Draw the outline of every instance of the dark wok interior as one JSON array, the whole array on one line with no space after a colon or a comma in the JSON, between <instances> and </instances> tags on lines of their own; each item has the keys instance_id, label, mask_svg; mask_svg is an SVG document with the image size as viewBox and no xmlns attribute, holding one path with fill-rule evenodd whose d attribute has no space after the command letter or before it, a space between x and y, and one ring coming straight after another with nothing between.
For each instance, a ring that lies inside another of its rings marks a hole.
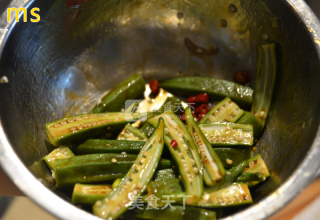
<instances>
[{"instance_id":1,"label":"dark wok interior","mask_svg":"<svg viewBox=\"0 0 320 220\"><path fill-rule=\"evenodd\" d=\"M318 87L320 63L307 29L293 10L281 0L273 1L249 1L217 0L210 2L197 0L184 2L176 0L166 2L158 1L97 1L89 2L79 7L69 8L61 1L39 1L32 2L29 8L39 7L41 18L39 23L24 22L20 21L13 26L4 46L0 62L1 73L7 76L10 83L0 85L0 91L2 95L0 115L5 132L16 152L24 163L39 180L56 192L51 175L40 159L54 148L47 141L44 124L65 116L87 112L107 90L135 72L142 74L147 82L151 78L164 79L180 76L210 76L231 81L234 72L241 69L250 72L252 88L254 87L256 56L255 45L277 42L278 64L278 73L271 111L265 131L256 146L269 167L272 177L253 191L253 196L255 203L271 193L288 178L304 158L314 139L319 123L319 110L320 87ZM213 44L219 48L219 53L213 56L197 57L189 53L183 43L185 36L200 46L207 47ZM231 2L238 7L237 13L231 13L228 7ZM228 23L227 27L220 27L220 19L225 19ZM57 192L61 196L68 200L68 193Z\"/></svg>"}]
</instances>

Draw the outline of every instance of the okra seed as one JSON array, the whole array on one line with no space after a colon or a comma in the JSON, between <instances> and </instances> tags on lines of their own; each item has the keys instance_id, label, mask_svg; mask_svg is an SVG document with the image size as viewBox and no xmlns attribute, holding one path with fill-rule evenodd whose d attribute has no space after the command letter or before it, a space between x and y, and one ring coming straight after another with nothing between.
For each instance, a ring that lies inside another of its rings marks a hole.
<instances>
[{"instance_id":1,"label":"okra seed","mask_svg":"<svg viewBox=\"0 0 320 220\"><path fill-rule=\"evenodd\" d=\"M226 119L230 122L234 119L230 116L227 116Z\"/></svg>"},{"instance_id":2,"label":"okra seed","mask_svg":"<svg viewBox=\"0 0 320 220\"><path fill-rule=\"evenodd\" d=\"M215 197L214 196L211 200L216 204L220 203L219 202L217 198Z\"/></svg>"},{"instance_id":3,"label":"okra seed","mask_svg":"<svg viewBox=\"0 0 320 220\"><path fill-rule=\"evenodd\" d=\"M137 187L141 189L142 187L142 186L141 182L138 182L137 185Z\"/></svg>"},{"instance_id":4,"label":"okra seed","mask_svg":"<svg viewBox=\"0 0 320 220\"><path fill-rule=\"evenodd\" d=\"M90 127L92 126L92 122L88 122L87 124L89 128Z\"/></svg>"},{"instance_id":5,"label":"okra seed","mask_svg":"<svg viewBox=\"0 0 320 220\"><path fill-rule=\"evenodd\" d=\"M180 174L179 176L180 182L182 179L181 175Z\"/></svg>"},{"instance_id":6,"label":"okra seed","mask_svg":"<svg viewBox=\"0 0 320 220\"><path fill-rule=\"evenodd\" d=\"M193 167L195 165L195 161L192 159L190 159L190 161Z\"/></svg>"},{"instance_id":7,"label":"okra seed","mask_svg":"<svg viewBox=\"0 0 320 220\"><path fill-rule=\"evenodd\" d=\"M117 159L116 158L112 158L111 161L112 163L116 163L117 161Z\"/></svg>"},{"instance_id":8,"label":"okra seed","mask_svg":"<svg viewBox=\"0 0 320 220\"><path fill-rule=\"evenodd\" d=\"M102 204L102 202L100 201L98 201L94 204L97 206L101 206Z\"/></svg>"},{"instance_id":9,"label":"okra seed","mask_svg":"<svg viewBox=\"0 0 320 220\"><path fill-rule=\"evenodd\" d=\"M265 168L261 170L261 174L265 175L267 173L267 169ZM250 166L250 163L249 164Z\"/></svg>"},{"instance_id":10,"label":"okra seed","mask_svg":"<svg viewBox=\"0 0 320 220\"><path fill-rule=\"evenodd\" d=\"M97 125L101 125L101 121L97 121L97 123L96 121Z\"/></svg>"},{"instance_id":11,"label":"okra seed","mask_svg":"<svg viewBox=\"0 0 320 220\"><path fill-rule=\"evenodd\" d=\"M226 197L222 197L222 199L224 203L228 203L228 198Z\"/></svg>"},{"instance_id":12,"label":"okra seed","mask_svg":"<svg viewBox=\"0 0 320 220\"><path fill-rule=\"evenodd\" d=\"M77 129L80 130L83 128L81 125L76 126Z\"/></svg>"},{"instance_id":13,"label":"okra seed","mask_svg":"<svg viewBox=\"0 0 320 220\"><path fill-rule=\"evenodd\" d=\"M62 125L66 125L67 123L67 122L63 120L59 123Z\"/></svg>"},{"instance_id":14,"label":"okra seed","mask_svg":"<svg viewBox=\"0 0 320 220\"><path fill-rule=\"evenodd\" d=\"M126 155L126 152L123 152L120 154L125 155Z\"/></svg>"},{"instance_id":15,"label":"okra seed","mask_svg":"<svg viewBox=\"0 0 320 220\"><path fill-rule=\"evenodd\" d=\"M86 176L84 176L83 179L86 179Z\"/></svg>"},{"instance_id":16,"label":"okra seed","mask_svg":"<svg viewBox=\"0 0 320 220\"><path fill-rule=\"evenodd\" d=\"M257 165L258 164L262 163L262 159L260 157L257 161Z\"/></svg>"},{"instance_id":17,"label":"okra seed","mask_svg":"<svg viewBox=\"0 0 320 220\"><path fill-rule=\"evenodd\" d=\"M68 121L68 123L70 123L74 122L74 119L73 118L69 118Z\"/></svg>"},{"instance_id":18,"label":"okra seed","mask_svg":"<svg viewBox=\"0 0 320 220\"><path fill-rule=\"evenodd\" d=\"M208 193L204 193L202 197L203 200L207 201L210 197Z\"/></svg>"},{"instance_id":19,"label":"okra seed","mask_svg":"<svg viewBox=\"0 0 320 220\"><path fill-rule=\"evenodd\" d=\"M58 128L58 127L62 126L61 125L57 123L53 125L55 126L54 127Z\"/></svg>"},{"instance_id":20,"label":"okra seed","mask_svg":"<svg viewBox=\"0 0 320 220\"><path fill-rule=\"evenodd\" d=\"M236 201L235 197L232 196L228 199L233 203Z\"/></svg>"},{"instance_id":21,"label":"okra seed","mask_svg":"<svg viewBox=\"0 0 320 220\"><path fill-rule=\"evenodd\" d=\"M88 127L86 123L82 124L83 128L87 128Z\"/></svg>"},{"instance_id":22,"label":"okra seed","mask_svg":"<svg viewBox=\"0 0 320 220\"><path fill-rule=\"evenodd\" d=\"M81 119L80 115L79 117L78 115L76 118L76 121L80 121Z\"/></svg>"},{"instance_id":23,"label":"okra seed","mask_svg":"<svg viewBox=\"0 0 320 220\"><path fill-rule=\"evenodd\" d=\"M140 160L140 164L141 162L142 164L145 162L145 158L141 158Z\"/></svg>"},{"instance_id":24,"label":"okra seed","mask_svg":"<svg viewBox=\"0 0 320 220\"><path fill-rule=\"evenodd\" d=\"M104 124L108 122L106 120L102 120L101 123Z\"/></svg>"},{"instance_id":25,"label":"okra seed","mask_svg":"<svg viewBox=\"0 0 320 220\"><path fill-rule=\"evenodd\" d=\"M230 171L226 171L227 176L228 175L231 175L231 172Z\"/></svg>"},{"instance_id":26,"label":"okra seed","mask_svg":"<svg viewBox=\"0 0 320 220\"><path fill-rule=\"evenodd\" d=\"M203 126L199 126L200 130L204 131L202 130L204 130Z\"/></svg>"},{"instance_id":27,"label":"okra seed","mask_svg":"<svg viewBox=\"0 0 320 220\"><path fill-rule=\"evenodd\" d=\"M254 162L250 162L249 165L250 168L253 168L254 166Z\"/></svg>"},{"instance_id":28,"label":"okra seed","mask_svg":"<svg viewBox=\"0 0 320 220\"><path fill-rule=\"evenodd\" d=\"M183 165L185 168L189 168L188 167L187 163L183 163Z\"/></svg>"},{"instance_id":29,"label":"okra seed","mask_svg":"<svg viewBox=\"0 0 320 220\"><path fill-rule=\"evenodd\" d=\"M266 177L264 175L262 181L265 181L266 179Z\"/></svg>"},{"instance_id":30,"label":"okra seed","mask_svg":"<svg viewBox=\"0 0 320 220\"><path fill-rule=\"evenodd\" d=\"M98 123L95 121L93 123L92 121L92 126L94 126Z\"/></svg>"},{"instance_id":31,"label":"okra seed","mask_svg":"<svg viewBox=\"0 0 320 220\"><path fill-rule=\"evenodd\" d=\"M221 105L220 110L221 112L225 110L226 109L222 106Z\"/></svg>"},{"instance_id":32,"label":"okra seed","mask_svg":"<svg viewBox=\"0 0 320 220\"><path fill-rule=\"evenodd\" d=\"M218 116L220 113L217 109L215 112L215 116L216 114Z\"/></svg>"},{"instance_id":33,"label":"okra seed","mask_svg":"<svg viewBox=\"0 0 320 220\"><path fill-rule=\"evenodd\" d=\"M168 128L164 128L164 132L166 135L170 133L169 132Z\"/></svg>"},{"instance_id":34,"label":"okra seed","mask_svg":"<svg viewBox=\"0 0 320 220\"><path fill-rule=\"evenodd\" d=\"M148 152L146 151L144 151L143 154L144 157L147 157L148 156Z\"/></svg>"},{"instance_id":35,"label":"okra seed","mask_svg":"<svg viewBox=\"0 0 320 220\"><path fill-rule=\"evenodd\" d=\"M73 127L69 129L72 131L76 131L77 130L76 127Z\"/></svg>"},{"instance_id":36,"label":"okra seed","mask_svg":"<svg viewBox=\"0 0 320 220\"><path fill-rule=\"evenodd\" d=\"M193 181L193 179L191 178L189 178L189 182L192 183Z\"/></svg>"},{"instance_id":37,"label":"okra seed","mask_svg":"<svg viewBox=\"0 0 320 220\"><path fill-rule=\"evenodd\" d=\"M223 203L223 200L221 198L217 198L219 203Z\"/></svg>"},{"instance_id":38,"label":"okra seed","mask_svg":"<svg viewBox=\"0 0 320 220\"><path fill-rule=\"evenodd\" d=\"M194 167L193 170L194 173L197 174L198 174L199 171L197 167Z\"/></svg>"},{"instance_id":39,"label":"okra seed","mask_svg":"<svg viewBox=\"0 0 320 220\"><path fill-rule=\"evenodd\" d=\"M141 165L136 165L136 170L138 171L143 167Z\"/></svg>"},{"instance_id":40,"label":"okra seed","mask_svg":"<svg viewBox=\"0 0 320 220\"><path fill-rule=\"evenodd\" d=\"M183 147L183 149L187 151L188 149L187 145L184 144Z\"/></svg>"},{"instance_id":41,"label":"okra seed","mask_svg":"<svg viewBox=\"0 0 320 220\"><path fill-rule=\"evenodd\" d=\"M226 158L226 163L230 165L234 162L228 158L227 160Z\"/></svg>"},{"instance_id":42,"label":"okra seed","mask_svg":"<svg viewBox=\"0 0 320 220\"><path fill-rule=\"evenodd\" d=\"M237 194L235 195L237 200L240 201L241 199L239 195L240 194Z\"/></svg>"}]
</instances>

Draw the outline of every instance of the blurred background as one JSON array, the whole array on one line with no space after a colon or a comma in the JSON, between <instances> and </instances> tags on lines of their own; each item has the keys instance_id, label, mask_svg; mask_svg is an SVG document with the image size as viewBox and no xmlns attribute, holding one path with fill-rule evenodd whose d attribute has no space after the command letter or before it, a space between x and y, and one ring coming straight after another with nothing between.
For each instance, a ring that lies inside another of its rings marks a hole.
<instances>
[{"instance_id":1,"label":"blurred background","mask_svg":"<svg viewBox=\"0 0 320 220\"><path fill-rule=\"evenodd\" d=\"M268 220L286 220L293 219L295 220L302 219L302 215L304 220L315 220L320 219L320 210L317 210L320 205L320 178L318 178L305 190L293 201L284 209ZM22 220L20 219L28 220L56 220L56 218L38 206L29 199L25 197L21 196L14 197L8 196L0 196L0 220ZM305 0L314 11L316 15L320 18L320 0ZM0 0L0 13L6 10L8 5L12 0ZM0 178L0 188L1 186L1 179Z\"/></svg>"}]
</instances>

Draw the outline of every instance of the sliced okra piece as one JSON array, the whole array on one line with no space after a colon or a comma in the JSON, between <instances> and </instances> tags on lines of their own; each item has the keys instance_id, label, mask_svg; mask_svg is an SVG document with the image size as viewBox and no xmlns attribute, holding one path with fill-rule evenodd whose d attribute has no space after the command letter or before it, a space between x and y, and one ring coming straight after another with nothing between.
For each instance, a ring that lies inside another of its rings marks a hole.
<instances>
[{"instance_id":1,"label":"sliced okra piece","mask_svg":"<svg viewBox=\"0 0 320 220\"><path fill-rule=\"evenodd\" d=\"M201 207L211 208L215 208L226 207L242 205L247 204L251 204L252 202L252 198L248 187L246 183L234 183L230 185L217 191L211 192L209 192L205 191L201 199L198 203L197 205Z\"/></svg>"},{"instance_id":2,"label":"sliced okra piece","mask_svg":"<svg viewBox=\"0 0 320 220\"><path fill-rule=\"evenodd\" d=\"M178 178L163 180L155 181L151 181L147 187L147 191L149 196L154 197L161 199L156 203L161 207L165 205L166 205L165 196L169 195L174 196L169 200L173 200L175 204L176 203L181 202L183 199L183 195L185 195L185 193L180 181L179 178ZM148 202L148 198L146 198L147 200Z\"/></svg>"},{"instance_id":3,"label":"sliced okra piece","mask_svg":"<svg viewBox=\"0 0 320 220\"><path fill-rule=\"evenodd\" d=\"M171 111L168 111L158 116L150 119L148 121L151 125L156 126L158 117L162 117L164 121L165 126L164 133L165 133L164 137L165 143L178 167L180 173L181 179L184 185L187 194L190 198L191 203L196 203L200 199L203 192L203 188L202 165L199 154L197 148L192 138L187 129L180 119Z\"/></svg>"},{"instance_id":4,"label":"sliced okra piece","mask_svg":"<svg viewBox=\"0 0 320 220\"><path fill-rule=\"evenodd\" d=\"M257 52L258 56L257 61L257 66L256 81L253 100L251 111L262 123L262 128L264 127L267 119L272 99L273 92L275 83L277 68L276 52L275 51L276 47L274 43L270 44L262 45L257 47Z\"/></svg>"},{"instance_id":5,"label":"sliced okra piece","mask_svg":"<svg viewBox=\"0 0 320 220\"><path fill-rule=\"evenodd\" d=\"M229 122L233 123L237 121L244 113L244 111L235 103L228 97L227 97L208 112L199 122L199 123L216 122Z\"/></svg>"},{"instance_id":6,"label":"sliced okra piece","mask_svg":"<svg viewBox=\"0 0 320 220\"><path fill-rule=\"evenodd\" d=\"M63 159L75 156L71 150L66 146L60 146L44 157L43 158L44 161L50 169L51 170L55 169L54 168L54 164L56 159Z\"/></svg>"},{"instance_id":7,"label":"sliced okra piece","mask_svg":"<svg viewBox=\"0 0 320 220\"><path fill-rule=\"evenodd\" d=\"M144 133L147 137L149 137L153 134L155 130L153 126L152 126L147 122L146 121L140 129L140 131Z\"/></svg>"},{"instance_id":8,"label":"sliced okra piece","mask_svg":"<svg viewBox=\"0 0 320 220\"><path fill-rule=\"evenodd\" d=\"M111 113L88 114L73 116L65 118L52 122L45 124L46 132L50 143L56 146L69 142L71 142L102 134L113 131L122 129L127 123L147 116L147 113L140 113L136 114L132 113L116 112Z\"/></svg>"},{"instance_id":9,"label":"sliced okra piece","mask_svg":"<svg viewBox=\"0 0 320 220\"><path fill-rule=\"evenodd\" d=\"M205 137L201 131L198 125L195 121L192 114L190 107L185 108L185 116L189 132L191 135L202 159L203 165L203 177L206 185L211 186L215 184L220 183L224 181L225 174L225 170L219 158L213 149L209 141Z\"/></svg>"},{"instance_id":10,"label":"sliced okra piece","mask_svg":"<svg viewBox=\"0 0 320 220\"><path fill-rule=\"evenodd\" d=\"M145 83L141 75L140 75L136 73L120 83L109 91L101 100L100 104L96 105L91 111L90 113L94 113L111 112L115 112L120 111L125 108L125 103L127 100L134 99L138 98L142 96L145 90Z\"/></svg>"},{"instance_id":11,"label":"sliced okra piece","mask_svg":"<svg viewBox=\"0 0 320 220\"><path fill-rule=\"evenodd\" d=\"M266 180L270 175L270 173L267 167L267 166L262 158L260 154L255 155L255 156L248 160L249 162L249 164L244 171L246 173L260 173L263 175L263 179L262 181ZM249 185L247 186L252 187L258 184L260 182L258 181L254 181L247 184Z\"/></svg>"},{"instance_id":12,"label":"sliced okra piece","mask_svg":"<svg viewBox=\"0 0 320 220\"><path fill-rule=\"evenodd\" d=\"M245 111L244 115L235 123L240 124L251 124L253 126L254 136L255 137L257 137L262 129L262 124L258 118L250 112Z\"/></svg>"},{"instance_id":13,"label":"sliced okra piece","mask_svg":"<svg viewBox=\"0 0 320 220\"><path fill-rule=\"evenodd\" d=\"M241 182L246 183L254 181L256 181L260 182L265 180L265 177L260 173L259 172L255 173L247 173L245 172L241 174L236 180L236 182Z\"/></svg>"},{"instance_id":14,"label":"sliced okra piece","mask_svg":"<svg viewBox=\"0 0 320 220\"><path fill-rule=\"evenodd\" d=\"M80 184L76 183L74 188L72 196L72 203L75 204L87 204L91 205L95 203L97 201L104 198L107 195L112 191L112 189L111 185L102 185L84 184Z\"/></svg>"},{"instance_id":15,"label":"sliced okra piece","mask_svg":"<svg viewBox=\"0 0 320 220\"><path fill-rule=\"evenodd\" d=\"M137 141L147 141L148 137L142 132L138 129L134 127L128 123L120 133L117 138L117 140Z\"/></svg>"},{"instance_id":16,"label":"sliced okra piece","mask_svg":"<svg viewBox=\"0 0 320 220\"><path fill-rule=\"evenodd\" d=\"M252 125L238 124L231 123L215 122L216 123L212 123L200 124L199 127L204 135L211 144L213 147L218 146L252 146L253 144L254 137L253 136L253 130Z\"/></svg>"},{"instance_id":17,"label":"sliced okra piece","mask_svg":"<svg viewBox=\"0 0 320 220\"><path fill-rule=\"evenodd\" d=\"M171 219L178 220L192 219L197 220L215 220L216 218L216 213L213 211L208 210L199 208L191 207L186 208L183 206L172 205L173 208L168 208L161 210L160 208L159 210L153 209L142 209L144 210L135 209L131 210L124 215L125 218L131 219L135 217L139 219L144 219L165 220Z\"/></svg>"},{"instance_id":18,"label":"sliced okra piece","mask_svg":"<svg viewBox=\"0 0 320 220\"><path fill-rule=\"evenodd\" d=\"M116 140L94 139L89 139L82 142L74 143L70 144L70 146L73 152L78 155L90 154L105 153L113 153L134 154L138 154L145 144L145 142L143 141L138 141Z\"/></svg>"},{"instance_id":19,"label":"sliced okra piece","mask_svg":"<svg viewBox=\"0 0 320 220\"><path fill-rule=\"evenodd\" d=\"M246 147L238 147L230 148L225 147L221 148L214 148L215 153L217 154L221 161L225 169L229 169L237 165L243 161L248 160L252 157L252 153L250 148Z\"/></svg>"},{"instance_id":20,"label":"sliced okra piece","mask_svg":"<svg viewBox=\"0 0 320 220\"><path fill-rule=\"evenodd\" d=\"M129 206L131 206L146 188L147 185L151 179L158 165L161 155L163 149L164 139L163 135L164 125L163 120L159 118L158 126L155 132L149 139L139 154L134 163L127 174L110 194L105 197L104 199L97 201L93 207L93 213L98 216L105 219L115 219L127 210Z\"/></svg>"},{"instance_id":21,"label":"sliced okra piece","mask_svg":"<svg viewBox=\"0 0 320 220\"><path fill-rule=\"evenodd\" d=\"M230 97L234 102L241 106L251 106L253 99L253 90L251 88L228 81L206 77L177 77L160 82L160 87L165 89L170 92L184 95L188 94L190 95L194 95L202 93L206 93L213 99L217 100L221 100L226 97Z\"/></svg>"},{"instance_id":22,"label":"sliced okra piece","mask_svg":"<svg viewBox=\"0 0 320 220\"><path fill-rule=\"evenodd\" d=\"M63 186L72 185L76 183L88 183L105 181L110 180L114 180L118 178L123 177L134 163L138 155L122 154L91 154L85 155L77 156L65 159L60 159L55 161L55 166L54 170L56 181L56 186L59 187ZM163 169L170 168L172 165L171 160L161 159L159 163L159 169Z\"/></svg>"}]
</instances>

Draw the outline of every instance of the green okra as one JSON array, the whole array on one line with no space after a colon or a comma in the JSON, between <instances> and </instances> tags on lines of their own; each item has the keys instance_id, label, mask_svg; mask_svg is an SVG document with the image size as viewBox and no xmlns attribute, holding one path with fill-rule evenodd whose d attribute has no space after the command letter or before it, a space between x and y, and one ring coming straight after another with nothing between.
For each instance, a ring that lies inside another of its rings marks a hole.
<instances>
[{"instance_id":1,"label":"green okra","mask_svg":"<svg viewBox=\"0 0 320 220\"><path fill-rule=\"evenodd\" d=\"M93 207L93 213L98 216L105 219L115 219L117 218L128 209L129 206L132 205L146 188L147 185L151 179L157 167L162 153L164 141L164 124L163 119L159 119L158 125L156 131L149 139L137 157L129 171L126 175L111 193L101 200L97 201Z\"/></svg>"},{"instance_id":2,"label":"green okra","mask_svg":"<svg viewBox=\"0 0 320 220\"><path fill-rule=\"evenodd\" d=\"M124 215L124 217L130 219L134 218L143 219L165 220L171 219L176 220L184 220L188 219L199 220L215 220L216 218L216 213L213 211L208 210L199 208L192 207L188 207L173 205L173 209L169 208L156 210L157 209L145 209L141 210L139 209L135 209L131 210Z\"/></svg>"},{"instance_id":3,"label":"green okra","mask_svg":"<svg viewBox=\"0 0 320 220\"><path fill-rule=\"evenodd\" d=\"M218 122L229 122L233 123L237 121L244 113L245 112L241 109L239 107L236 103L232 102L230 98L228 97L227 97L208 112L199 122L199 123Z\"/></svg>"},{"instance_id":4,"label":"green okra","mask_svg":"<svg viewBox=\"0 0 320 220\"><path fill-rule=\"evenodd\" d=\"M54 168L54 164L56 159L63 159L75 156L71 150L66 146L60 146L44 157L43 158L44 161L50 169L51 170L55 169Z\"/></svg>"},{"instance_id":5,"label":"green okra","mask_svg":"<svg viewBox=\"0 0 320 220\"><path fill-rule=\"evenodd\" d=\"M146 121L140 129L140 131L144 133L147 137L149 137L153 134L155 129L154 128L153 126L152 126L147 122Z\"/></svg>"},{"instance_id":6,"label":"green okra","mask_svg":"<svg viewBox=\"0 0 320 220\"><path fill-rule=\"evenodd\" d=\"M192 114L190 107L185 108L185 116L187 124L188 130L192 137L202 159L203 167L203 177L206 185L210 186L224 182L225 174L225 170L219 158L215 152L212 148L210 143L205 137L201 131L198 125L195 121Z\"/></svg>"},{"instance_id":7,"label":"green okra","mask_svg":"<svg viewBox=\"0 0 320 220\"><path fill-rule=\"evenodd\" d=\"M249 163L247 167L244 171L246 173L260 173L263 175L263 179L262 181L265 181L270 175L270 173L267 166L262 158L260 154L258 154L248 160ZM260 181L254 181L247 184L249 185L247 186L252 187L258 184Z\"/></svg>"},{"instance_id":8,"label":"green okra","mask_svg":"<svg viewBox=\"0 0 320 220\"><path fill-rule=\"evenodd\" d=\"M201 93L207 93L211 99L217 100L221 100L227 97L231 98L234 102L241 106L245 106L247 107L252 105L253 99L253 91L251 88L228 81L206 77L179 77L170 79L160 82L160 87L172 93L183 94L195 95Z\"/></svg>"},{"instance_id":9,"label":"green okra","mask_svg":"<svg viewBox=\"0 0 320 220\"><path fill-rule=\"evenodd\" d=\"M249 124L253 126L254 136L255 137L257 137L262 129L262 124L258 118L250 112L245 111L245 112L241 118L235 123L240 124Z\"/></svg>"},{"instance_id":10,"label":"green okra","mask_svg":"<svg viewBox=\"0 0 320 220\"><path fill-rule=\"evenodd\" d=\"M73 152L78 155L90 154L105 153L121 153L134 154L138 154L145 144L147 142L143 141L136 141L120 140L116 140L94 139L89 139L82 142L72 143L70 146Z\"/></svg>"},{"instance_id":11,"label":"green okra","mask_svg":"<svg viewBox=\"0 0 320 220\"><path fill-rule=\"evenodd\" d=\"M79 140L113 131L122 129L128 122L131 122L142 118L146 118L147 113L139 113L137 116L131 113L118 112L108 113L86 114L68 117L52 122L45 124L47 136L51 144L55 146Z\"/></svg>"},{"instance_id":12,"label":"green okra","mask_svg":"<svg viewBox=\"0 0 320 220\"><path fill-rule=\"evenodd\" d=\"M165 126L164 133L165 133L164 137L165 143L178 167L183 184L187 194L190 198L191 203L196 203L200 199L203 192L203 188L202 165L199 154L197 148L192 138L187 129L180 119L171 111L168 111L158 116L150 119L148 121L151 125L156 126L158 117L162 117L164 121ZM171 144L172 142L176 143L172 148Z\"/></svg>"},{"instance_id":13,"label":"green okra","mask_svg":"<svg viewBox=\"0 0 320 220\"><path fill-rule=\"evenodd\" d=\"M255 89L252 106L251 111L262 123L262 128L265 126L269 111L272 99L275 82L277 69L276 51L276 45L274 43L270 44L262 45L257 47L257 52L258 56L257 61L257 65L256 82Z\"/></svg>"},{"instance_id":14,"label":"green okra","mask_svg":"<svg viewBox=\"0 0 320 220\"><path fill-rule=\"evenodd\" d=\"M95 203L98 200L102 199L112 191L112 186L110 185L102 185L84 184L80 184L76 183L74 188L72 196L72 203L75 204L87 204L91 205Z\"/></svg>"},{"instance_id":15,"label":"green okra","mask_svg":"<svg viewBox=\"0 0 320 220\"><path fill-rule=\"evenodd\" d=\"M252 146L253 144L254 137L253 136L253 130L252 125L239 124L219 122L216 122L212 123L200 124L199 127L204 135L206 137L213 147L220 146Z\"/></svg>"},{"instance_id":16,"label":"green okra","mask_svg":"<svg viewBox=\"0 0 320 220\"><path fill-rule=\"evenodd\" d=\"M265 179L265 178L260 172L254 173L247 173L245 172L241 174L236 180L236 182L241 182L245 183L254 181L258 181L258 182L266 180Z\"/></svg>"},{"instance_id":17,"label":"green okra","mask_svg":"<svg viewBox=\"0 0 320 220\"><path fill-rule=\"evenodd\" d=\"M176 203L182 201L185 194L183 187L179 179L177 178L173 178L175 179L170 179L155 181L151 181L147 187L148 196L155 197L161 199L156 203L161 207L165 205L166 205L165 197L169 195L170 196L174 196L170 199L172 200ZM148 197L146 199L148 202Z\"/></svg>"},{"instance_id":18,"label":"green okra","mask_svg":"<svg viewBox=\"0 0 320 220\"><path fill-rule=\"evenodd\" d=\"M201 199L198 203L197 206L209 208L215 208L228 207L241 205L250 204L253 202L252 199L249 189L246 183L232 183L232 184L228 186L217 191L209 192L205 190L205 191Z\"/></svg>"},{"instance_id":19,"label":"green okra","mask_svg":"<svg viewBox=\"0 0 320 220\"><path fill-rule=\"evenodd\" d=\"M147 141L148 137L141 131L138 129L134 127L130 124L128 123L120 133L117 138L117 140L137 141Z\"/></svg>"},{"instance_id":20,"label":"green okra","mask_svg":"<svg viewBox=\"0 0 320 220\"><path fill-rule=\"evenodd\" d=\"M251 153L252 155L251 149L247 147L237 147L231 148L223 147L221 148L214 148L215 153L217 154L221 161L225 169L229 169L233 167L246 160L249 160L251 157ZM227 163L227 159L228 161L230 163Z\"/></svg>"},{"instance_id":21,"label":"green okra","mask_svg":"<svg viewBox=\"0 0 320 220\"><path fill-rule=\"evenodd\" d=\"M112 180L125 176L128 171L136 159L138 155L122 154L111 154L93 154L77 156L65 159L60 159L55 161L55 166L54 170L56 181L56 186L59 187L63 186L72 185L76 183L88 183L105 181ZM170 168L172 165L171 160L161 159L159 163L159 169L163 169Z\"/></svg>"},{"instance_id":22,"label":"green okra","mask_svg":"<svg viewBox=\"0 0 320 220\"><path fill-rule=\"evenodd\" d=\"M117 85L113 88L101 99L101 103L97 105L92 109L90 113L96 113L111 112L115 112L120 111L125 108L125 103L127 100L134 99L138 98L142 96L145 90L145 83L141 75L140 75L136 73Z\"/></svg>"}]
</instances>

